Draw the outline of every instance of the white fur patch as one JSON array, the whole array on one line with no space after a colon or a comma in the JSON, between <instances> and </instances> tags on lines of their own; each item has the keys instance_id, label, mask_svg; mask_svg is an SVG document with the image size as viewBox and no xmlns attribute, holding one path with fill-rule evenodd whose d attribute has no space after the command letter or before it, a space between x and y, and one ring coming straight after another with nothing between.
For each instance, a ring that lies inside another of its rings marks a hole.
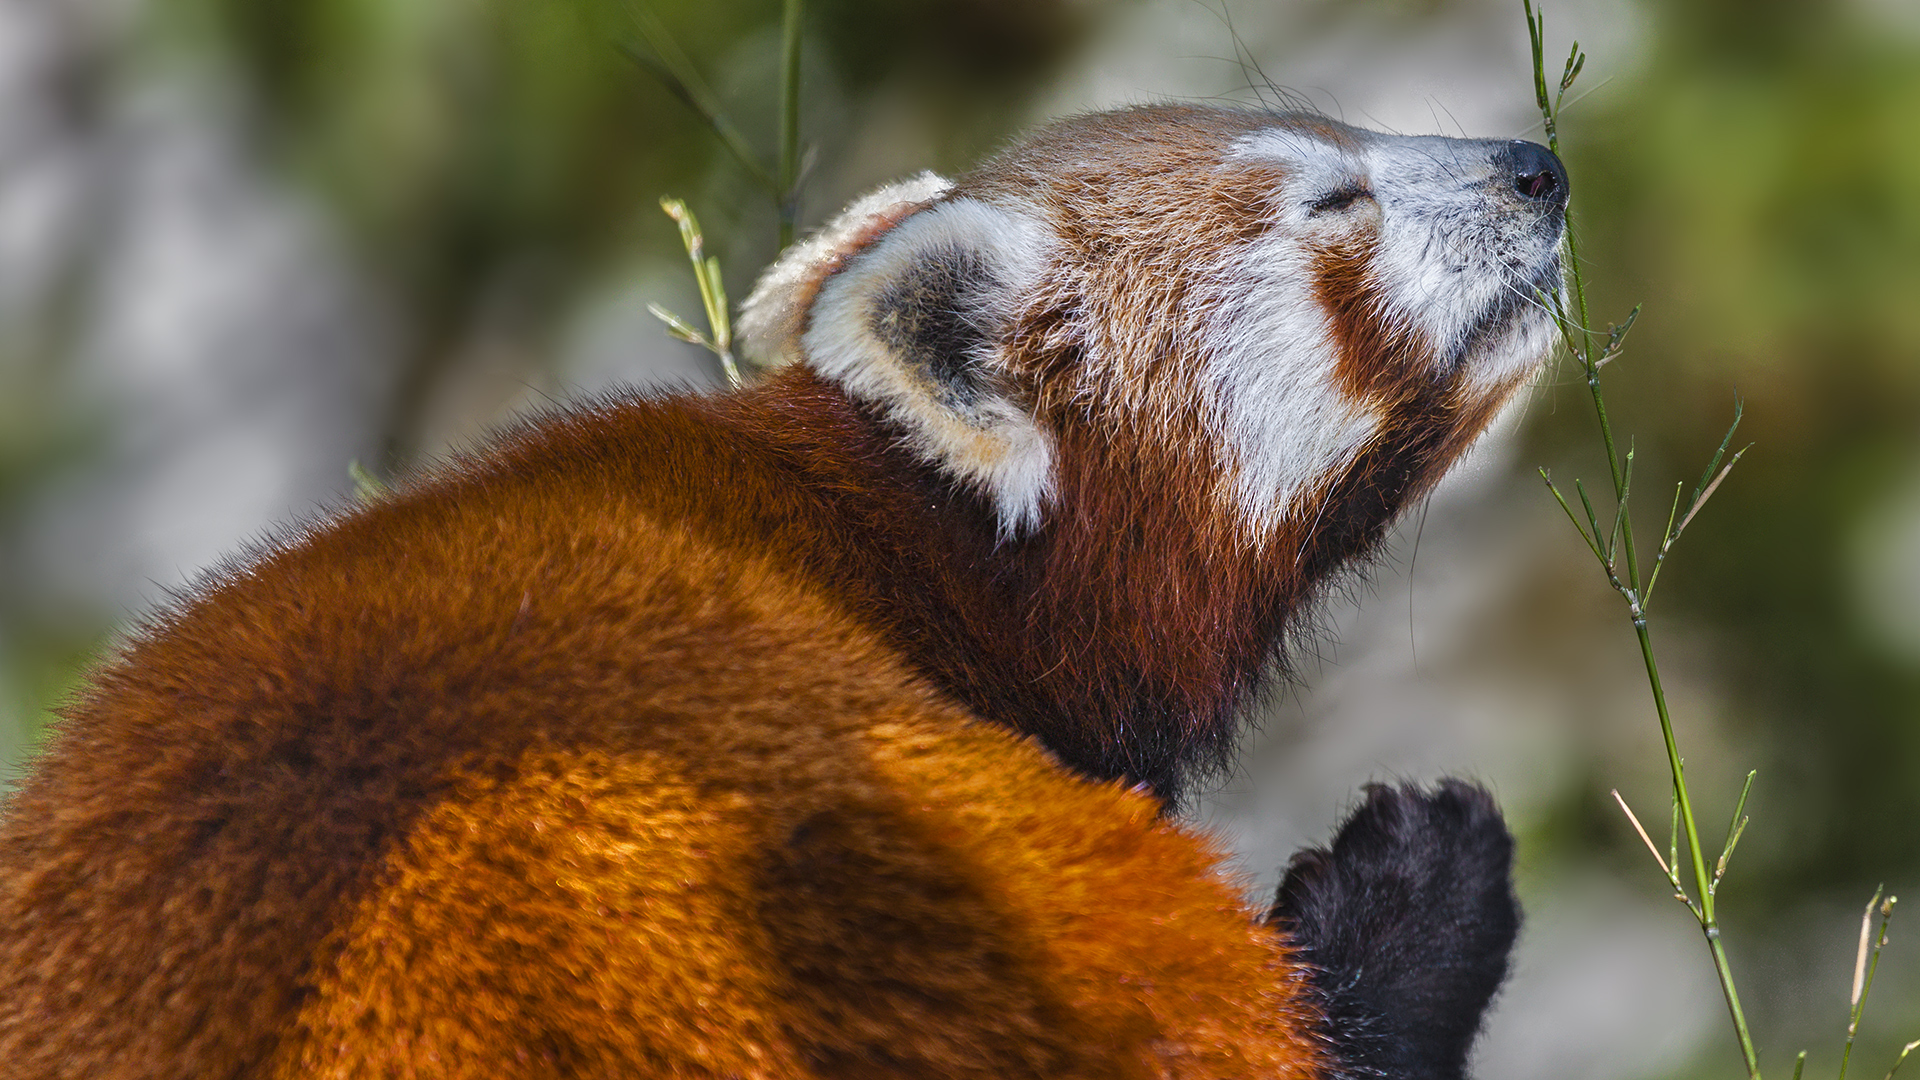
<instances>
[{"instance_id":1,"label":"white fur patch","mask_svg":"<svg viewBox=\"0 0 1920 1080\"><path fill-rule=\"evenodd\" d=\"M951 188L951 182L929 171L880 187L856 200L820 230L788 248L762 275L742 306L737 326L743 356L766 367L799 359L799 336L808 309L823 279L837 269L843 260L901 218L927 206Z\"/></svg>"},{"instance_id":2,"label":"white fur patch","mask_svg":"<svg viewBox=\"0 0 1920 1080\"><path fill-rule=\"evenodd\" d=\"M1533 373L1560 340L1559 331L1544 317L1522 319L1509 329L1466 373L1470 386L1478 392L1491 393L1510 391L1515 381Z\"/></svg>"},{"instance_id":3,"label":"white fur patch","mask_svg":"<svg viewBox=\"0 0 1920 1080\"><path fill-rule=\"evenodd\" d=\"M1381 419L1374 410L1348 396L1334 381L1339 351L1327 313L1313 292L1313 267L1292 236L1272 234L1228 254L1215 280L1217 313L1202 342L1211 383L1219 389L1213 420L1227 452L1224 463L1232 480L1231 502L1254 537L1270 536L1310 490L1353 460L1378 431Z\"/></svg>"},{"instance_id":4,"label":"white fur patch","mask_svg":"<svg viewBox=\"0 0 1920 1080\"><path fill-rule=\"evenodd\" d=\"M1348 149L1305 131L1290 127L1275 127L1254 132L1237 139L1228 151L1227 161L1272 161L1288 166L1295 177L1308 182L1320 182L1339 175L1358 171L1359 165Z\"/></svg>"},{"instance_id":5,"label":"white fur patch","mask_svg":"<svg viewBox=\"0 0 1920 1080\"><path fill-rule=\"evenodd\" d=\"M1031 215L960 198L913 214L855 257L821 286L801 339L805 358L819 373L843 386L852 396L881 405L908 431L911 449L958 480L976 487L994 502L1002 536L1015 536L1038 525L1053 488L1053 442L1032 416L1026 403L990 392L962 405L943 398L929 375L906 362L874 333L874 311L888 287L922 263L959 250L974 254L990 269L992 278L970 301L981 323L1004 326L1047 271L1053 245L1053 232ZM1009 370L997 345L974 359L992 370Z\"/></svg>"},{"instance_id":6,"label":"white fur patch","mask_svg":"<svg viewBox=\"0 0 1920 1080\"><path fill-rule=\"evenodd\" d=\"M1458 376L1470 390L1503 394L1548 352L1553 328L1532 291L1560 289L1558 278L1533 285L1526 269L1554 267L1557 240L1540 229L1538 215L1519 211L1510 179L1498 166L1499 142L1387 135L1350 129L1339 144L1285 125L1245 136L1229 151L1224 168L1251 161L1278 163L1286 168L1274 227L1264 236L1228 254L1214 275L1222 317L1208 332L1207 355L1222 396L1216 410L1234 484L1233 502L1259 537L1269 535L1305 493L1349 463L1380 431L1382 418L1334 382L1339 347L1313 290L1314 270L1306 253L1313 244L1342 234L1366 233L1375 251L1368 270L1396 334L1418 343L1434 360L1436 377ZM1337 192L1357 188L1368 194L1347 209L1316 213L1316 203Z\"/></svg>"},{"instance_id":7,"label":"white fur patch","mask_svg":"<svg viewBox=\"0 0 1920 1080\"><path fill-rule=\"evenodd\" d=\"M1467 384L1485 390L1504 389L1538 362L1551 346L1552 326L1534 293L1535 285L1514 278L1522 256L1543 259L1558 246L1539 235L1534 217L1496 200L1511 197L1511 181L1493 165L1491 149L1501 144L1434 137L1375 136L1368 143L1369 170L1376 176L1383 218L1374 271L1392 309L1421 334L1435 356L1463 364ZM1503 305L1533 310L1534 317L1518 319L1491 340L1477 340L1479 319ZM1541 284L1557 292L1558 280Z\"/></svg>"}]
</instances>

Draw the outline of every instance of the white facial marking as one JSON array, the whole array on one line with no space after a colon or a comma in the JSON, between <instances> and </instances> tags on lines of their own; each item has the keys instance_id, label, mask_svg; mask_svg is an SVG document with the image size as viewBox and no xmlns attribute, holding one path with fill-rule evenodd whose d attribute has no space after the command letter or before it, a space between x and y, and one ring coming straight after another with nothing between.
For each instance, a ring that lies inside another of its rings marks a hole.
<instances>
[{"instance_id":1,"label":"white facial marking","mask_svg":"<svg viewBox=\"0 0 1920 1080\"><path fill-rule=\"evenodd\" d=\"M1327 312L1314 294L1311 260L1291 235L1276 231L1227 254L1211 281L1218 312L1201 342L1211 386L1218 387L1213 419L1226 451L1225 465L1232 480L1231 502L1254 537L1270 536L1308 488L1350 462L1379 429L1378 412L1344 394L1334 380L1338 349Z\"/></svg>"},{"instance_id":2,"label":"white facial marking","mask_svg":"<svg viewBox=\"0 0 1920 1080\"><path fill-rule=\"evenodd\" d=\"M1233 479L1231 502L1252 537L1269 537L1312 489L1349 463L1380 430L1379 411L1345 393L1334 378L1340 353L1329 314L1315 293L1315 269L1307 238L1315 201L1367 183L1364 162L1343 147L1304 131L1276 127L1245 137L1234 146L1223 166L1231 169L1244 162L1279 162L1288 168L1288 180L1271 230L1226 254L1212 277L1221 316L1209 330L1203 346L1214 384L1220 387L1215 419L1228 455L1224 463Z\"/></svg>"},{"instance_id":3,"label":"white facial marking","mask_svg":"<svg viewBox=\"0 0 1920 1080\"><path fill-rule=\"evenodd\" d=\"M927 373L904 361L873 329L875 307L890 286L923 265L958 253L979 259L989 278L967 294L968 320L984 326L1006 326L1024 298L1032 294L1048 267L1053 243L1052 230L1030 216L970 199L955 199L908 217L822 286L802 339L805 356L817 372L841 384L852 396L880 405L909 432L909 445L919 456L986 494L994 503L1002 536L1014 536L1037 526L1053 487L1053 442L1030 414L1028 404L992 390L959 402L944 394ZM1010 370L997 343L969 359L993 373Z\"/></svg>"},{"instance_id":4,"label":"white facial marking","mask_svg":"<svg viewBox=\"0 0 1920 1080\"><path fill-rule=\"evenodd\" d=\"M1381 434L1384 415L1337 380L1340 345L1315 288L1315 251L1361 241L1371 250L1367 282L1381 299L1385 334L1418 345L1436 379L1455 378L1469 394L1503 392L1547 353L1555 330L1535 292L1558 292L1557 230L1543 229L1540 215L1522 211L1497 143L1434 137L1399 137L1346 128L1337 139L1298 126L1280 126L1242 137L1227 154L1222 168L1278 163L1286 171L1267 233L1226 253L1211 279L1220 316L1206 331L1205 352L1219 397L1214 410L1233 490L1232 505L1257 538L1268 536L1288 515L1311 512L1301 501L1319 484L1336 475Z\"/></svg>"},{"instance_id":5,"label":"white facial marking","mask_svg":"<svg viewBox=\"0 0 1920 1080\"><path fill-rule=\"evenodd\" d=\"M1370 171L1375 177L1383 217L1376 275L1394 311L1404 313L1444 363L1466 365L1462 373L1472 385L1486 389L1505 385L1517 374L1537 363L1550 345L1552 330L1536 292L1557 293L1560 280L1535 280L1542 254L1557 249L1557 238L1550 243L1538 236L1534 218L1494 201L1511 190L1512 181L1495 166L1488 143L1437 137L1374 136L1366 144ZM1487 340L1485 322L1490 312L1534 307L1542 317L1508 320Z\"/></svg>"}]
</instances>

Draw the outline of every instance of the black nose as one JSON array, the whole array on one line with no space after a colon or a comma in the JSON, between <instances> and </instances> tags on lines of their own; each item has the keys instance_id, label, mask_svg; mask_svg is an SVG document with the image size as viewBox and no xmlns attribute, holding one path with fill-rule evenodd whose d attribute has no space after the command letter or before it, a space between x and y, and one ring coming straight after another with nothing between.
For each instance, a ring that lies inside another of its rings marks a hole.
<instances>
[{"instance_id":1,"label":"black nose","mask_svg":"<svg viewBox=\"0 0 1920 1080\"><path fill-rule=\"evenodd\" d=\"M1568 196L1568 178L1564 167L1558 157L1544 146L1526 141L1515 141L1510 143L1504 156L1512 173L1515 189L1525 198L1549 204L1557 209L1565 206Z\"/></svg>"}]
</instances>

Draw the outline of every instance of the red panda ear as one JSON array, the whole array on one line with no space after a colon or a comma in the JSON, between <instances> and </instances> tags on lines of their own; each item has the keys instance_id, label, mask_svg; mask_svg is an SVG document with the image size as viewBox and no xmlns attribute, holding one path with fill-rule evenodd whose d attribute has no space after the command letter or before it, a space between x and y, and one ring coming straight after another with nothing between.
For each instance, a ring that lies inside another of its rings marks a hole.
<instances>
[{"instance_id":1,"label":"red panda ear","mask_svg":"<svg viewBox=\"0 0 1920 1080\"><path fill-rule=\"evenodd\" d=\"M800 338L805 319L823 281L841 268L844 262L908 216L927 208L950 188L951 182L929 171L880 187L857 199L822 229L790 247L763 273L743 305L737 326L742 355L763 366L773 366L801 359Z\"/></svg>"},{"instance_id":2,"label":"red panda ear","mask_svg":"<svg viewBox=\"0 0 1920 1080\"><path fill-rule=\"evenodd\" d=\"M1035 527L1053 484L1053 441L1033 416L1031 395L1016 378L1006 353L1008 329L1047 273L1055 234L1036 215L967 198L948 198L903 217L824 278L802 320L800 347L803 360L856 398L878 405L905 430L908 446L956 480L981 492L994 505L1003 537Z\"/></svg>"}]
</instances>

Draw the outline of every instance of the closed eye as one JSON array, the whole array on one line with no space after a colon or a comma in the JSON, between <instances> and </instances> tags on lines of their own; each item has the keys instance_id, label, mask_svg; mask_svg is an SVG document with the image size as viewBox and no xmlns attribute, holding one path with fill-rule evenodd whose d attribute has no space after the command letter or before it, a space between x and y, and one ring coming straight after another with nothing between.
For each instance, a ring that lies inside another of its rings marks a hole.
<instances>
[{"instance_id":1,"label":"closed eye","mask_svg":"<svg viewBox=\"0 0 1920 1080\"><path fill-rule=\"evenodd\" d=\"M1343 211L1351 207L1357 200L1373 198L1371 190L1361 183L1351 183L1334 190L1309 204L1309 211L1314 214Z\"/></svg>"}]
</instances>

